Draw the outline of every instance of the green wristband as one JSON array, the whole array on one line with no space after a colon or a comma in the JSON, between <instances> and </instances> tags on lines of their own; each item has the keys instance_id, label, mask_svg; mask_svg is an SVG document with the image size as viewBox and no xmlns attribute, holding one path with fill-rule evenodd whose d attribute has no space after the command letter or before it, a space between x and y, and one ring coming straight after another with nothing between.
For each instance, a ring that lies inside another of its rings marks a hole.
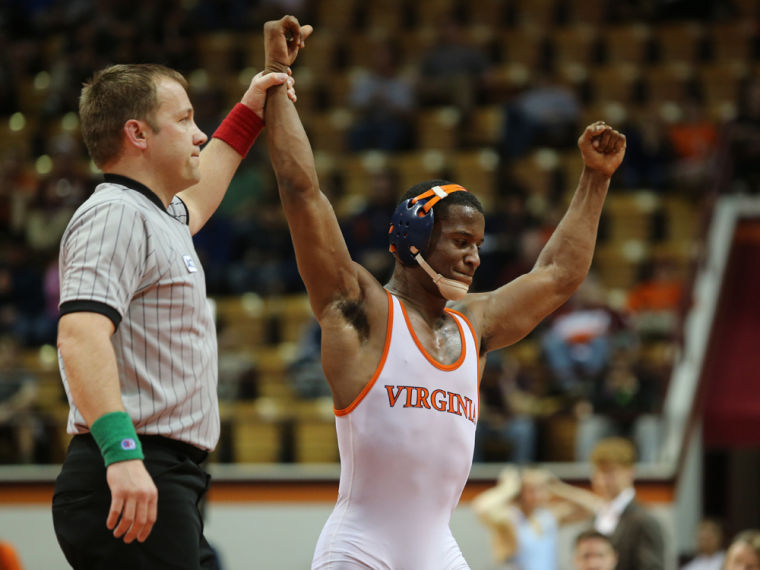
<instances>
[{"instance_id":1,"label":"green wristband","mask_svg":"<svg viewBox=\"0 0 760 570\"><path fill-rule=\"evenodd\" d=\"M113 463L135 459L144 459L141 445L132 422L128 414L122 411L118 411L105 414L92 423L90 431L96 442L107 466Z\"/></svg>"}]
</instances>

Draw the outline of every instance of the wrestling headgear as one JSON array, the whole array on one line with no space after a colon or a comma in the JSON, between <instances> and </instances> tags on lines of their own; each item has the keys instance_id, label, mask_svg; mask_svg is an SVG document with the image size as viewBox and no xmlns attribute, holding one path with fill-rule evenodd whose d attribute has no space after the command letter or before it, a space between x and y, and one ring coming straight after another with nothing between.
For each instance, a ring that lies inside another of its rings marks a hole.
<instances>
[{"instance_id":1,"label":"wrestling headgear","mask_svg":"<svg viewBox=\"0 0 760 570\"><path fill-rule=\"evenodd\" d=\"M434 220L433 206L453 192L466 191L465 187L455 184L448 184L441 186L435 186L413 198L408 199L399 204L391 218L389 233L389 249L392 253L396 253L404 266L412 266L417 263L430 275L443 297L449 300L458 300L464 297L468 291L468 286L458 281L444 277L440 274L435 272L424 259L422 253L427 254L427 250L432 231Z\"/></svg>"}]
</instances>

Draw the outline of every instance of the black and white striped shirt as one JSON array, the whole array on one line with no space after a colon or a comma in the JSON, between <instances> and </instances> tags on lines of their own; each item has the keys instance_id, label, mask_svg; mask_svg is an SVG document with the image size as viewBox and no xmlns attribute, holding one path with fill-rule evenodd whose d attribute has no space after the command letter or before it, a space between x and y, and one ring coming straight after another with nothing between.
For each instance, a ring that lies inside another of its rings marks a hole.
<instances>
[{"instance_id":1,"label":"black and white striped shirt","mask_svg":"<svg viewBox=\"0 0 760 570\"><path fill-rule=\"evenodd\" d=\"M156 195L143 185L126 177L106 174L105 181L74 214L62 238L60 252L61 315L81 311L101 313L111 319L117 327L112 339L118 366L122 401L139 434L158 434L189 443L211 451L218 441L220 427L217 392L218 364L216 335L213 318L206 298L205 277L188 228L188 209L176 195L167 210ZM67 428L69 433L85 433L88 427L72 399L65 372L65 365L59 353L59 366L71 408Z\"/></svg>"}]
</instances>

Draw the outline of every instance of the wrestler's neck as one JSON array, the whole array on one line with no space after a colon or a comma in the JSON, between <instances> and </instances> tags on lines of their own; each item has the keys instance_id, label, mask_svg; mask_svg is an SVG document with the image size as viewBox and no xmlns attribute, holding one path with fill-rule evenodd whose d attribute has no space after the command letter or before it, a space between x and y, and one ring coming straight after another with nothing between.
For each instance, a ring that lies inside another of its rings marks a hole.
<instances>
[{"instance_id":1,"label":"wrestler's neck","mask_svg":"<svg viewBox=\"0 0 760 570\"><path fill-rule=\"evenodd\" d=\"M397 264L392 277L385 286L388 291L399 298L403 303L407 311L413 311L419 314L429 323L433 325L445 317L444 310L447 302L440 293L430 277L420 267L407 267Z\"/></svg>"}]
</instances>

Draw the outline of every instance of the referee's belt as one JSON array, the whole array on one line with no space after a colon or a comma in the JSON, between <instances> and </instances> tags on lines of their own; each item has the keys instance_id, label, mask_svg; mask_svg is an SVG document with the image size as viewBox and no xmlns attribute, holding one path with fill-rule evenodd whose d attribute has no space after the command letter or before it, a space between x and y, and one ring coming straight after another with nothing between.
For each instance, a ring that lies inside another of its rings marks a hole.
<instances>
[{"instance_id":1,"label":"referee's belt","mask_svg":"<svg viewBox=\"0 0 760 570\"><path fill-rule=\"evenodd\" d=\"M152 449L170 451L187 456L190 460L199 465L205 461L209 455L208 452L194 445L164 436L160 435L137 434L142 445L144 451ZM87 432L88 433L78 434L73 437L77 438L81 438L88 441L97 448L95 441L91 434Z\"/></svg>"}]
</instances>

